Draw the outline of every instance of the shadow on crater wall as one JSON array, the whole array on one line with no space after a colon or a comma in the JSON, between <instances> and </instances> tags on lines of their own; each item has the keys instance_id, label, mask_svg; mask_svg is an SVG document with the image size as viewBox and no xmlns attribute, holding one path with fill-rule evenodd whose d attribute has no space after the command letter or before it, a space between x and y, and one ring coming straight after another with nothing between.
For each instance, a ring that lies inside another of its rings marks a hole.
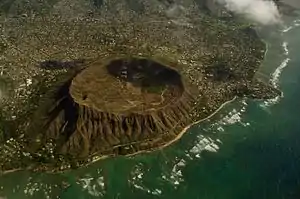
<instances>
[{"instance_id":1,"label":"shadow on crater wall","mask_svg":"<svg viewBox=\"0 0 300 199\"><path fill-rule=\"evenodd\" d=\"M159 63L151 60L145 59L140 59L134 58L129 60L121 59L113 60L106 66L109 73L114 76L123 80L124 81L129 82L136 86L144 87L159 86L166 86L166 85L179 87L183 90L183 85L181 79L181 77L178 72Z\"/></svg>"}]
</instances>

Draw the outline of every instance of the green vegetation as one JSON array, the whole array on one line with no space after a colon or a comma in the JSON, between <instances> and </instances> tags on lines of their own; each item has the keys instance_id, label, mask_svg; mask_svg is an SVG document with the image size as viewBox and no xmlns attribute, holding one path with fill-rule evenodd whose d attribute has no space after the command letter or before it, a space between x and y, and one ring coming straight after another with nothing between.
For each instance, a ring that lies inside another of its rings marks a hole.
<instances>
[{"instance_id":1,"label":"green vegetation","mask_svg":"<svg viewBox=\"0 0 300 199\"><path fill-rule=\"evenodd\" d=\"M158 94L162 94L165 89L166 89L166 86L162 85L160 86L153 86L145 87L144 90L146 92Z\"/></svg>"}]
</instances>

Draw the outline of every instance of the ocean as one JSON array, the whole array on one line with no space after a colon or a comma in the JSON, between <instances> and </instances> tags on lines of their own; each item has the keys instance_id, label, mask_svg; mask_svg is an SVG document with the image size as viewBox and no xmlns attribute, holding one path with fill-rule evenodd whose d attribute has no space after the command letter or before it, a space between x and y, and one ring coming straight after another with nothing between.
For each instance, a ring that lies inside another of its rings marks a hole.
<instances>
[{"instance_id":1,"label":"ocean","mask_svg":"<svg viewBox=\"0 0 300 199\"><path fill-rule=\"evenodd\" d=\"M167 199L181 198L190 199L300 199L300 70L300 19L290 19L285 22L285 27L262 28L258 31L269 47L265 59L257 75L265 81L269 81L283 91L283 96L266 101L245 99L238 99L227 105L217 114L209 120L194 126L176 143L164 149L148 154L142 154L131 157L110 158L96 163L85 168L58 174L32 173L26 171L11 173L0 177L0 198L11 199L50 199L54 198L69 199L91 199L96 198L119 199L152 199L156 198Z\"/></svg>"}]
</instances>

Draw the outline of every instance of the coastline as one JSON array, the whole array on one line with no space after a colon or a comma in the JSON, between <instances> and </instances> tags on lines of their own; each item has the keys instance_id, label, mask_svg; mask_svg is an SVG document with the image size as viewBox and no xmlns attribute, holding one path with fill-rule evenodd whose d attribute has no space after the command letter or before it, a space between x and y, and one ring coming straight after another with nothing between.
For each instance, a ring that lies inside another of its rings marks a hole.
<instances>
[{"instance_id":1,"label":"coastline","mask_svg":"<svg viewBox=\"0 0 300 199\"><path fill-rule=\"evenodd\" d=\"M8 170L0 172L0 176L11 173L18 171L25 170L23 169L10 169L12 170Z\"/></svg>"},{"instance_id":2,"label":"coastline","mask_svg":"<svg viewBox=\"0 0 300 199\"><path fill-rule=\"evenodd\" d=\"M170 145L179 140L186 132L187 131L193 126L201 122L203 122L211 118L215 115L225 106L230 103L234 102L237 98L237 96L234 97L234 98L225 102L217 109L211 114L205 118L202 119L192 123L184 128L176 137L176 138L160 147L158 148L161 149Z\"/></svg>"},{"instance_id":3,"label":"coastline","mask_svg":"<svg viewBox=\"0 0 300 199\"><path fill-rule=\"evenodd\" d=\"M231 103L237 99L237 95L233 98L225 102L217 109L214 112L208 116L200 120L194 122L185 127L175 138L164 144L158 147L154 148L150 150L143 150L130 154L122 156L125 157L132 157L136 155L144 153L148 153L164 149L166 147L167 147L181 139L184 134L193 126L197 124L205 121L209 119L215 115L225 106L230 103ZM105 156L100 156L92 158L93 160L84 166L85 167L90 165L100 160L103 160L108 158L115 157L114 155L103 155ZM13 169L0 172L0 176L1 176L15 172L20 171L24 171L27 169L22 169L18 168L20 169ZM65 171L63 170L59 171L55 171L56 173L60 173ZM52 171L49 171L50 174ZM45 172L49 173L48 172L48 171Z\"/></svg>"},{"instance_id":4,"label":"coastline","mask_svg":"<svg viewBox=\"0 0 300 199\"><path fill-rule=\"evenodd\" d=\"M202 119L192 123L184 128L175 138L168 142L163 145L156 148L154 148L151 150L146 150L138 151L138 152L126 155L125 156L125 157L129 157L143 153L149 153L155 151L160 150L171 145L172 144L176 142L193 126L197 124L205 121L209 119L215 115L225 106L230 103L231 103L237 99L237 96L234 97L234 98L225 102L217 109L211 114L208 116Z\"/></svg>"}]
</instances>

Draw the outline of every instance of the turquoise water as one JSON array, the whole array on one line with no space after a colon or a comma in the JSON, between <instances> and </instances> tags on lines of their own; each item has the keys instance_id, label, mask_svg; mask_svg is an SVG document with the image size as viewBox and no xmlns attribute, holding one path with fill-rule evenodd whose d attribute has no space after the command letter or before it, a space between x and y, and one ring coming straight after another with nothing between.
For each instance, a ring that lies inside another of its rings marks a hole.
<instances>
[{"instance_id":1,"label":"turquoise water","mask_svg":"<svg viewBox=\"0 0 300 199\"><path fill-rule=\"evenodd\" d=\"M98 198L115 198L126 199L130 198L145 199L159 198L216 199L295 199L300 198L300 122L299 118L300 108L300 58L299 54L300 44L300 21L286 21L286 26L293 26L287 33L276 29L261 30L261 34L268 44L269 49L261 69L259 73L271 78L274 85L283 90L285 97L271 101L255 101L244 99L240 99L228 105L209 121L193 127L189 131L182 139L172 146L154 153L140 155L130 158L118 158L105 160L79 170L60 174L46 174L23 172L13 173L0 177L0 196L8 199L43 198L79 199Z\"/></svg>"}]
</instances>

